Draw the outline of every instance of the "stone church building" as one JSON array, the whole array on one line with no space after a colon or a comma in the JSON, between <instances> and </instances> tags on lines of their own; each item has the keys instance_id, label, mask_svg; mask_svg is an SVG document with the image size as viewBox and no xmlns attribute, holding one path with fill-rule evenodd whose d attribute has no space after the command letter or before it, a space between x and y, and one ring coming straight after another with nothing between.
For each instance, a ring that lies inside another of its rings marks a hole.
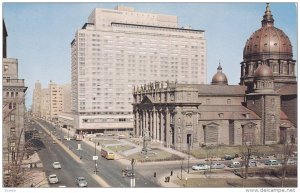
<instances>
[{"instance_id":1,"label":"stone church building","mask_svg":"<svg viewBox=\"0 0 300 193\"><path fill-rule=\"evenodd\" d=\"M295 72L295 61L293 57L291 42L284 32L274 26L274 20L268 3L262 22L262 27L253 33L246 43L241 64L241 76L239 85L228 85L227 77L223 72L220 64L210 84L182 84L175 82L156 82L134 88L133 94L134 98L133 108L134 114L134 136L149 136L153 141L162 142L165 146L180 150L187 150L189 145L192 149L207 145L239 145L249 142L253 144L273 144L297 141L297 84Z\"/></svg>"}]
</instances>

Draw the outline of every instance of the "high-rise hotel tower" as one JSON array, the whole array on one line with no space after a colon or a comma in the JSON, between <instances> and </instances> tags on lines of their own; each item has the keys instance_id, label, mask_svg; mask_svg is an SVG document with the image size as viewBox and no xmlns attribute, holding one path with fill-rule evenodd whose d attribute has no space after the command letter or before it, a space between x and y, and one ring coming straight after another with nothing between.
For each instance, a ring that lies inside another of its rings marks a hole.
<instances>
[{"instance_id":1,"label":"high-rise hotel tower","mask_svg":"<svg viewBox=\"0 0 300 193\"><path fill-rule=\"evenodd\" d=\"M143 85L150 82L161 81L166 81L190 84L202 84L206 83L206 42L203 30L195 30L190 27L178 27L177 16L159 14L136 12L132 7L117 6L114 10L97 8L92 12L88 19L88 23L85 23L82 28L76 31L74 40L71 42L72 56L72 108L74 115L74 127L79 131L97 132L119 130L117 131L133 130L133 98L132 93L135 85Z\"/></svg>"}]
</instances>

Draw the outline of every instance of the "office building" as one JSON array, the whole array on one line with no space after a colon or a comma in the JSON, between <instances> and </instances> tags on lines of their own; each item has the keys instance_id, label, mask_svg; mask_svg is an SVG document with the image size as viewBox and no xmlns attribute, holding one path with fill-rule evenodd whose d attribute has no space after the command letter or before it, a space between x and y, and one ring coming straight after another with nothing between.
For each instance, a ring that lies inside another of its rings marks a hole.
<instances>
[{"instance_id":1,"label":"office building","mask_svg":"<svg viewBox=\"0 0 300 193\"><path fill-rule=\"evenodd\" d=\"M32 106L32 111L34 116L40 117L48 120L52 120L56 118L59 113L64 112L71 112L71 89L70 84L59 85L52 81L51 80L47 88L42 88L41 82L37 81L34 88Z\"/></svg>"},{"instance_id":2,"label":"office building","mask_svg":"<svg viewBox=\"0 0 300 193\"><path fill-rule=\"evenodd\" d=\"M76 31L74 40L71 43L72 75L72 109L74 116L74 127L78 130L89 132L124 131L132 131L133 125L132 102L133 102L132 91L135 85L145 84L152 81L171 81L188 84L202 84L206 83L206 42L203 30L196 30L189 27L178 27L178 23L177 16L170 15L136 12L132 7L117 6L114 10L97 8L93 11L82 28Z\"/></svg>"}]
</instances>

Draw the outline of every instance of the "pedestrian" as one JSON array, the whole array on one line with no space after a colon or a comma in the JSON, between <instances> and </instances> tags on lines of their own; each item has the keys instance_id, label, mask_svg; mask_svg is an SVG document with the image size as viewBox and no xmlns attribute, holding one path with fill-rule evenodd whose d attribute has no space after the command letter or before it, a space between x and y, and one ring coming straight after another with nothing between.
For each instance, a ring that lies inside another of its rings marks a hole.
<instances>
[{"instance_id":1,"label":"pedestrian","mask_svg":"<svg viewBox=\"0 0 300 193\"><path fill-rule=\"evenodd\" d=\"M154 178L156 178L156 172L154 172Z\"/></svg>"},{"instance_id":2,"label":"pedestrian","mask_svg":"<svg viewBox=\"0 0 300 193\"><path fill-rule=\"evenodd\" d=\"M174 175L173 174L173 171L172 170L170 176Z\"/></svg>"}]
</instances>

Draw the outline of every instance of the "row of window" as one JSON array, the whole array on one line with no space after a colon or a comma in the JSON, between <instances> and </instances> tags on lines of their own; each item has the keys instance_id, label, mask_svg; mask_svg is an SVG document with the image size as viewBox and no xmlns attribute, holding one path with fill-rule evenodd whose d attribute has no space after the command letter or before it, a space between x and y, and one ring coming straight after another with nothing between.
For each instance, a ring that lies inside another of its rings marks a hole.
<instances>
[{"instance_id":1,"label":"row of window","mask_svg":"<svg viewBox=\"0 0 300 193\"><path fill-rule=\"evenodd\" d=\"M18 98L19 94L18 92L6 92L6 98Z\"/></svg>"},{"instance_id":2,"label":"row of window","mask_svg":"<svg viewBox=\"0 0 300 193\"><path fill-rule=\"evenodd\" d=\"M134 120L131 118L107 118L108 119L102 118L97 118L95 119L84 119L82 120L84 124L85 123L95 123L110 122L130 122Z\"/></svg>"},{"instance_id":3,"label":"row of window","mask_svg":"<svg viewBox=\"0 0 300 193\"><path fill-rule=\"evenodd\" d=\"M80 115L129 115L133 113L131 111L127 111L126 113L126 111L120 112L121 111L113 112L105 111L107 112L104 111L100 112L79 112Z\"/></svg>"}]
</instances>

